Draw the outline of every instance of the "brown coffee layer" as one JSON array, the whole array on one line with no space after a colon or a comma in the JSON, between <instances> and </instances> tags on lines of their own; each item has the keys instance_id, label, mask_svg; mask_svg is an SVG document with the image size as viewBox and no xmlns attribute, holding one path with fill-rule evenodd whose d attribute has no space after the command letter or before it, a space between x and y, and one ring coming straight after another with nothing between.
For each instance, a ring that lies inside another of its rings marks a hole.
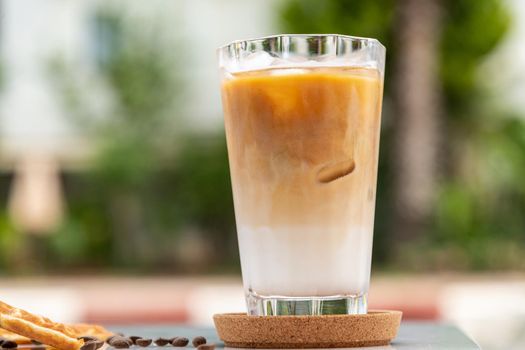
<instances>
[{"instance_id":1,"label":"brown coffee layer","mask_svg":"<svg viewBox=\"0 0 525 350\"><path fill-rule=\"evenodd\" d=\"M382 84L378 71L364 69L333 67L304 69L302 73L278 69L238 74L223 83L222 88L229 156L238 224L253 226L293 225L323 225L368 226L373 212L376 177Z\"/></svg>"}]
</instances>

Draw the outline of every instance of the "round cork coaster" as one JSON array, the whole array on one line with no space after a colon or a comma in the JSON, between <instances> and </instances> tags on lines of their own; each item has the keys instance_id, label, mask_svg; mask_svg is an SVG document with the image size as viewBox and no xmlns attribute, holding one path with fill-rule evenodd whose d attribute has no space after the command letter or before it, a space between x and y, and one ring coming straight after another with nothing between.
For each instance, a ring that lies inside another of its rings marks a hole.
<instances>
[{"instance_id":1,"label":"round cork coaster","mask_svg":"<svg viewBox=\"0 0 525 350\"><path fill-rule=\"evenodd\" d=\"M326 348L371 346L388 345L396 336L401 321L402 311L376 310L370 310L368 314L360 315L333 315L311 316L252 316L242 313L227 313L214 315L214 323L220 339L229 347L246 348Z\"/></svg>"}]
</instances>

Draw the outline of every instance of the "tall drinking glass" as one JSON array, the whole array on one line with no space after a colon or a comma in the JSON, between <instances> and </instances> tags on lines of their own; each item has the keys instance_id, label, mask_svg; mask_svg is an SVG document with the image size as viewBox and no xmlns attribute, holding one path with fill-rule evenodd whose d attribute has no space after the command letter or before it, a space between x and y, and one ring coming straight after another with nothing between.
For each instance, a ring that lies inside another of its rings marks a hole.
<instances>
[{"instance_id":1,"label":"tall drinking glass","mask_svg":"<svg viewBox=\"0 0 525 350\"><path fill-rule=\"evenodd\" d=\"M218 49L224 115L243 280L248 311L250 315L357 314L366 313L371 261L385 49L377 40L339 35L279 35L231 43Z\"/></svg>"}]
</instances>

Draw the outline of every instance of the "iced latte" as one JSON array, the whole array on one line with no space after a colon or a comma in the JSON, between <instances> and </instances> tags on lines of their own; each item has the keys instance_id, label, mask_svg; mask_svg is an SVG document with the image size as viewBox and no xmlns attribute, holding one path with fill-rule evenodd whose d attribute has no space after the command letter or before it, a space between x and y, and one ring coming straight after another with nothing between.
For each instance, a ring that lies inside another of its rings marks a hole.
<instances>
[{"instance_id":1,"label":"iced latte","mask_svg":"<svg viewBox=\"0 0 525 350\"><path fill-rule=\"evenodd\" d=\"M228 149L243 277L249 312L253 314L288 314L365 313L370 272L382 93L382 73L374 67L306 65L295 64L291 67L274 67L230 73L222 82L222 93Z\"/></svg>"}]
</instances>

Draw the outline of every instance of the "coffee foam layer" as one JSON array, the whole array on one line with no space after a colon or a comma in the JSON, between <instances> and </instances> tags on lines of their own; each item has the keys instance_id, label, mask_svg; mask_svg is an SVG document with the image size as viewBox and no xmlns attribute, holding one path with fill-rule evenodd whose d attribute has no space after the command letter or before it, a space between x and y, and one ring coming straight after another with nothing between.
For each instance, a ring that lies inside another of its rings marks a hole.
<instances>
[{"instance_id":1,"label":"coffee foam layer","mask_svg":"<svg viewBox=\"0 0 525 350\"><path fill-rule=\"evenodd\" d=\"M297 55L289 55L286 57L279 57L263 51L253 53L245 54L241 57L235 60L228 60L220 63L225 71L231 73L238 73L256 70L269 69L296 69L300 71L304 71L304 69L328 67L362 68L367 69L377 69L377 62L373 61L367 61L364 54L356 54L350 59L347 57L336 57L333 55L320 55L314 58L307 58Z\"/></svg>"}]
</instances>

